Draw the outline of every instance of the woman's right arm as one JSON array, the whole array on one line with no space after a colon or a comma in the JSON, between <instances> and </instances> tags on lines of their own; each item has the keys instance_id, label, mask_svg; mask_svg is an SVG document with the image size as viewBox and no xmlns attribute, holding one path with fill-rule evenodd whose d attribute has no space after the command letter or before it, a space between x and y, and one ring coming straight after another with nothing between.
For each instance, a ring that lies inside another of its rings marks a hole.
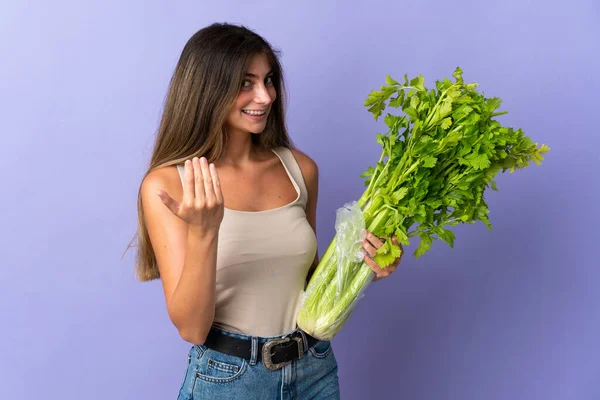
<instances>
[{"instance_id":1,"label":"woman's right arm","mask_svg":"<svg viewBox=\"0 0 600 400\"><path fill-rule=\"evenodd\" d=\"M190 343L199 344L204 342L214 319L218 233L223 214L223 201L216 169L209 168L207 162L196 159L186 162L183 189L177 169L173 167L161 168L150 173L142 184L142 199L145 221L160 273L169 316L182 338Z\"/></svg>"}]
</instances>

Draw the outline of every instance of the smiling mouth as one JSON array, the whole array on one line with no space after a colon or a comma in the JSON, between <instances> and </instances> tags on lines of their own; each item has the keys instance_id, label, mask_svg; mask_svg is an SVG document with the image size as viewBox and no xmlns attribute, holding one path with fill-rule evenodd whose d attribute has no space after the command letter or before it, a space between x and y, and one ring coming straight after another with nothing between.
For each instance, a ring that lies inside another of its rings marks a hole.
<instances>
[{"instance_id":1,"label":"smiling mouth","mask_svg":"<svg viewBox=\"0 0 600 400\"><path fill-rule=\"evenodd\" d=\"M242 110L243 113L247 115L257 117L264 116L267 112L267 110L259 110L261 111L255 110Z\"/></svg>"}]
</instances>

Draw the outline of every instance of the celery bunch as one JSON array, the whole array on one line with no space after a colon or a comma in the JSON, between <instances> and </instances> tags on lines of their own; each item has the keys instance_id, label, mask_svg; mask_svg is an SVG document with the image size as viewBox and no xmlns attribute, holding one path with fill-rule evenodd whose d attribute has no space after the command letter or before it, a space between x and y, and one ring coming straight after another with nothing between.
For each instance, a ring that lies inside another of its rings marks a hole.
<instances>
[{"instance_id":1,"label":"celery bunch","mask_svg":"<svg viewBox=\"0 0 600 400\"><path fill-rule=\"evenodd\" d=\"M385 134L377 133L377 142L383 147L381 156L375 167L370 167L361 175L367 188L358 201L364 216L367 229L380 237L396 236L403 245L409 245L411 238L420 237L420 242L413 255L418 258L429 250L434 239L441 239L453 248L455 236L449 227L462 223L482 222L491 230L484 193L487 188L497 190L494 179L498 173L527 167L531 161L539 165L549 148L544 145L538 146L521 130L503 126L493 118L506 113L497 111L502 101L496 97L487 98L476 90L478 83L464 83L460 67L453 72L454 82L448 79L435 82L435 88L425 88L423 75L399 83L387 75L385 86L369 94L364 104L377 120L386 107L401 108L404 115L387 114L384 119L389 131ZM360 296L375 274L365 264L348 262L340 273L351 275L336 281L337 265L334 238L319 263L303 296L297 319L298 326L313 336L326 340L333 337L345 323ZM375 260L383 269L400 256L401 249L388 239L375 255ZM337 287L338 282L343 282L345 287Z\"/></svg>"}]
</instances>

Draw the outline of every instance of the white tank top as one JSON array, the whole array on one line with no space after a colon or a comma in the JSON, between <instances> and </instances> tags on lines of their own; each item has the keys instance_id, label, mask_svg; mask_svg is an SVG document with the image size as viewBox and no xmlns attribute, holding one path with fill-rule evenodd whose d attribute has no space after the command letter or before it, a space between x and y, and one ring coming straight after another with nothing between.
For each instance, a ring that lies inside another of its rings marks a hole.
<instances>
[{"instance_id":1,"label":"white tank top","mask_svg":"<svg viewBox=\"0 0 600 400\"><path fill-rule=\"evenodd\" d=\"M306 217L305 210L308 194L300 168L291 151L284 146L272 150L280 159L298 195L293 202L278 208L259 212L239 211L225 208L219 234L217 256L215 325L234 332L255 336L275 336L290 332L296 328L296 318L299 306L299 296L304 287L308 271L314 259L317 248L316 236ZM183 183L183 163L177 166Z\"/></svg>"}]
</instances>

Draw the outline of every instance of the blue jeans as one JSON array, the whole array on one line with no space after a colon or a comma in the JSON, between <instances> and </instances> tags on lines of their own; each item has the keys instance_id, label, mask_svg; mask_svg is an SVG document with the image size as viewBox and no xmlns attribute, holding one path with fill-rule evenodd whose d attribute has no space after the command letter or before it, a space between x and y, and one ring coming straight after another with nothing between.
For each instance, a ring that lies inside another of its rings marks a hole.
<instances>
[{"instance_id":1,"label":"blue jeans","mask_svg":"<svg viewBox=\"0 0 600 400\"><path fill-rule=\"evenodd\" d=\"M340 398L337 372L338 368L330 341L319 341L305 352L302 359L298 359L278 370L268 370L261 361L256 361L256 351L253 351L251 360L228 355L209 348L202 344L192 346L189 352L187 369L177 400L218 399L234 399L287 400L320 399L335 400ZM212 329L231 336L251 340L251 336L235 333L214 327ZM278 337L257 337L254 341L263 342Z\"/></svg>"}]
</instances>

